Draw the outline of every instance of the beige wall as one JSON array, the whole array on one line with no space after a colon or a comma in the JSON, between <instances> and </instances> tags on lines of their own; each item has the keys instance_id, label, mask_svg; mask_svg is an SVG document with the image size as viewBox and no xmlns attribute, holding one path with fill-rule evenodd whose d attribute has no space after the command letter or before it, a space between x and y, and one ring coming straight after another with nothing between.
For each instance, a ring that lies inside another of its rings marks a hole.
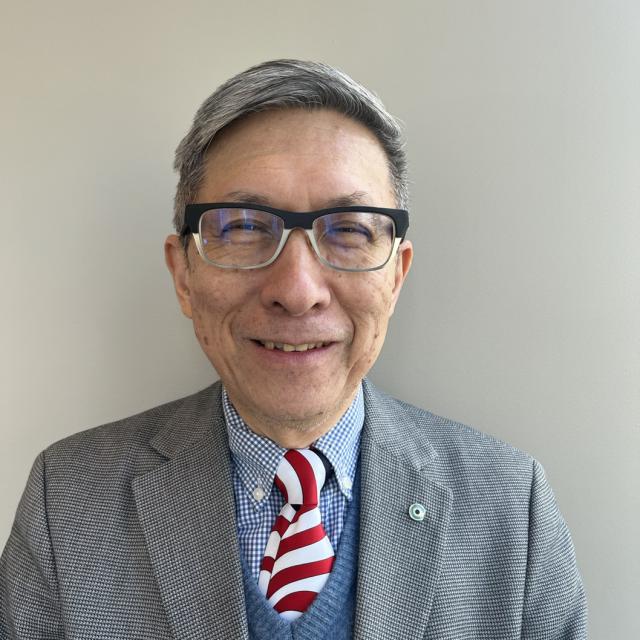
<instances>
[{"instance_id":1,"label":"beige wall","mask_svg":"<svg viewBox=\"0 0 640 640\"><path fill-rule=\"evenodd\" d=\"M48 443L81 429L134 412L200 388L214 377L176 306L160 250L169 225L173 186L172 153L200 101L223 79L260 60L285 56L319 59L341 67L378 92L406 124L413 182L412 237L418 255L373 380L403 398L486 430L534 454L544 463L572 532L591 603L592 639L638 638L640 508L640 258L640 2L610 0L358 2L248 1L31 2L3 0L0 9L0 185L4 229L0 331L0 547L4 542L32 460Z\"/></svg>"}]
</instances>

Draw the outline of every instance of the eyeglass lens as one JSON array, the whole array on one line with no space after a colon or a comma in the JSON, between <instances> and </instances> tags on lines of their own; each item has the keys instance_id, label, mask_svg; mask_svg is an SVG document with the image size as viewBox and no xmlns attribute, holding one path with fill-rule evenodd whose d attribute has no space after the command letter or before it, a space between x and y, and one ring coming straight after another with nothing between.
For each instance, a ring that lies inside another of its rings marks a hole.
<instances>
[{"instance_id":1,"label":"eyeglass lens","mask_svg":"<svg viewBox=\"0 0 640 640\"><path fill-rule=\"evenodd\" d=\"M278 249L284 230L284 221L276 215L259 210L227 208L207 210L200 218L200 234L202 250L209 261L222 266L249 267L256 266L269 261ZM343 269L366 270L378 268L387 262L392 250L395 235L393 219L383 213L357 212L332 212L314 220L312 231L316 251L329 265Z\"/></svg>"}]
</instances>

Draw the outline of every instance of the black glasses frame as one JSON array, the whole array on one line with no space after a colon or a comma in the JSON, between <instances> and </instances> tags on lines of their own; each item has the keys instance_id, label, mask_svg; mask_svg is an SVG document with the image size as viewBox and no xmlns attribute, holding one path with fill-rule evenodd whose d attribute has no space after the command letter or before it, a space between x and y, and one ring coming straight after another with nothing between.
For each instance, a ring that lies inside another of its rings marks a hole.
<instances>
[{"instance_id":1,"label":"black glasses frame","mask_svg":"<svg viewBox=\"0 0 640 640\"><path fill-rule=\"evenodd\" d=\"M278 258L288 239L289 234L295 229L302 229L307 235L310 243L318 259L328 267L336 270L353 272L374 271L383 268L404 239L409 225L407 210L365 206L353 206L337 207L305 212L293 212L274 208L269 206L238 202L223 202L221 203L199 203L186 205L185 212L185 224L181 233L182 238L192 233L199 254L204 261L218 267L225 269L256 269L270 265ZM283 234L275 251L269 259L261 263L253 265L229 265L218 263L208 257L203 249L200 236L200 224L203 213L216 209L247 209L268 213L280 218L284 224ZM385 215L393 220L394 236L392 249L383 264L368 268L353 268L337 266L331 263L324 258L317 244L312 230L314 221L324 215L349 212L366 213L377 213Z\"/></svg>"},{"instance_id":2,"label":"black glasses frame","mask_svg":"<svg viewBox=\"0 0 640 640\"><path fill-rule=\"evenodd\" d=\"M403 241L409 226L409 215L407 210L366 206L356 206L336 207L312 211L294 212L251 203L222 202L220 203L206 203L188 204L185 208L185 223L180 235L184 236L190 233L199 233L199 222L202 215L208 210L221 208L246 209L261 211L275 215L283 220L285 229L299 228L304 229L312 229L314 220L328 214L346 212L379 213L389 216L394 221L395 231L395 237Z\"/></svg>"}]
</instances>

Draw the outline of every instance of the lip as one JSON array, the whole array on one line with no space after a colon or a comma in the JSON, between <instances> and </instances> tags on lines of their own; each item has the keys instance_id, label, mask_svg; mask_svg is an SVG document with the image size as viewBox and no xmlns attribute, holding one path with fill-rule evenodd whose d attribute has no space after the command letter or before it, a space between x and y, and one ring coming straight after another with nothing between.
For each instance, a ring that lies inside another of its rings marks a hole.
<instances>
[{"instance_id":1,"label":"lip","mask_svg":"<svg viewBox=\"0 0 640 640\"><path fill-rule=\"evenodd\" d=\"M269 343L273 346L278 344L283 345L285 344L290 345L298 345L296 346L313 344L315 345L322 344L322 347L313 347L316 348L322 348L335 342L334 340L328 339L319 339L315 338L311 339L296 338L294 341L290 338L283 339L265 338L252 338L253 341L261 344L261 346L265 346L265 343Z\"/></svg>"},{"instance_id":2,"label":"lip","mask_svg":"<svg viewBox=\"0 0 640 640\"><path fill-rule=\"evenodd\" d=\"M310 366L325 359L330 353L334 351L338 344L337 342L329 342L323 346L305 351L285 351L277 349L268 349L260 343L259 339L250 339L249 341L253 350L259 358L266 362L276 365L294 366L299 365L306 365ZM306 344L302 341L290 342L284 340L271 340L274 342L281 342L291 344ZM308 341L311 342L321 342L320 340Z\"/></svg>"}]
</instances>

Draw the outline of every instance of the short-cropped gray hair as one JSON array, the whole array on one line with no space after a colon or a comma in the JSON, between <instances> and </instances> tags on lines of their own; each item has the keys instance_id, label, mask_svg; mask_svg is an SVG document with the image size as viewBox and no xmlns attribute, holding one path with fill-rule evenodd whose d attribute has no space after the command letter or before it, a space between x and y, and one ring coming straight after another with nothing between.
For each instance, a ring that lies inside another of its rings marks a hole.
<instances>
[{"instance_id":1,"label":"short-cropped gray hair","mask_svg":"<svg viewBox=\"0 0 640 640\"><path fill-rule=\"evenodd\" d=\"M174 227L179 234L183 229L186 204L193 202L203 179L207 149L218 132L235 120L251 113L280 108L325 108L332 109L365 125L379 140L387 155L392 183L398 208L406 208L408 199L406 160L401 129L397 120L389 114L377 96L341 71L323 63L284 59L262 63L235 76L220 86L202 105L196 113L191 129L177 147L174 166L179 175L174 206Z\"/></svg>"}]
</instances>

